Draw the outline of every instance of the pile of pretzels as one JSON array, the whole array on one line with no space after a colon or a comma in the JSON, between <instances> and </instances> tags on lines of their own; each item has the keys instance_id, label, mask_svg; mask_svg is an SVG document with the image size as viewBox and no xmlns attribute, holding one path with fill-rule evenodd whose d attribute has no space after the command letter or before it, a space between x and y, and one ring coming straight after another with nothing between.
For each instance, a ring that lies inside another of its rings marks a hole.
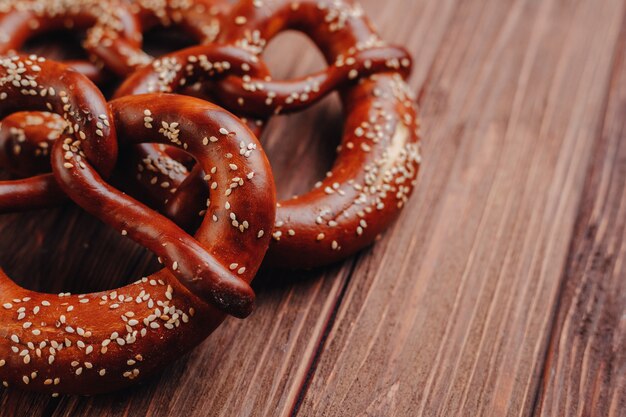
<instances>
[{"instance_id":1,"label":"pile of pretzels","mask_svg":"<svg viewBox=\"0 0 626 417\"><path fill-rule=\"evenodd\" d=\"M419 127L415 98L405 82L413 62L403 48L388 45L378 37L360 6L347 0L187 0L0 0L0 168L16 178L0 182L0 213L50 207L71 200L102 221L156 254L164 269L117 290L82 295L41 293L20 288L0 270L0 381L2 386L58 394L94 394L123 388L159 370L203 340L229 315L243 318L251 313L255 296L250 284L262 263L284 268L309 268L336 262L371 244L396 217L413 191L420 164ZM258 139L270 116L304 110L337 89L345 112L344 134L332 170L309 193L277 202L271 167ZM261 58L266 45L284 30L302 31L319 47L328 64L326 69L299 79L275 81ZM55 29L72 29L84 34L83 46L90 60L59 62L19 52L29 37ZM187 33L197 45L155 58L142 51L142 33L156 26L174 26ZM114 76L123 81L109 101L96 85Z\"/></svg>"}]
</instances>

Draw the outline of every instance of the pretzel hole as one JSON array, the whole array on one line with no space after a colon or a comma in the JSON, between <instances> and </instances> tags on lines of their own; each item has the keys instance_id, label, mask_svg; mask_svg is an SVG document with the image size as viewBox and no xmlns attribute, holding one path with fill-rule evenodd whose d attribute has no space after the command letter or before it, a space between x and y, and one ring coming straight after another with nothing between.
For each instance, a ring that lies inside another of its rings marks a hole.
<instances>
[{"instance_id":1,"label":"pretzel hole","mask_svg":"<svg viewBox=\"0 0 626 417\"><path fill-rule=\"evenodd\" d=\"M0 235L12 237L0 240L0 267L19 285L31 290L55 294L62 292L87 293L114 289L162 268L152 253L99 221L72 203L68 203L57 208L2 215L0 217ZM0 167L0 180L9 180L17 178Z\"/></svg>"},{"instance_id":2,"label":"pretzel hole","mask_svg":"<svg viewBox=\"0 0 626 417\"><path fill-rule=\"evenodd\" d=\"M29 54L32 53L58 61L73 60L87 60L87 54L81 45L85 34L77 34L75 29L70 30L62 29L43 32L33 36L26 41L21 51Z\"/></svg>"},{"instance_id":3,"label":"pretzel hole","mask_svg":"<svg viewBox=\"0 0 626 417\"><path fill-rule=\"evenodd\" d=\"M143 36L143 50L151 56L157 57L195 45L198 42L191 36L179 27L174 26L168 27L156 26L146 31Z\"/></svg>"},{"instance_id":4,"label":"pretzel hole","mask_svg":"<svg viewBox=\"0 0 626 417\"><path fill-rule=\"evenodd\" d=\"M278 199L283 200L306 192L313 188L316 182L324 178L333 165L336 154L336 150L342 136L343 124L342 106L338 95L335 91L318 103L301 112L273 117L262 137L261 141L268 156L272 167L277 188Z\"/></svg>"},{"instance_id":5,"label":"pretzel hole","mask_svg":"<svg viewBox=\"0 0 626 417\"><path fill-rule=\"evenodd\" d=\"M267 64L274 79L280 80L304 77L312 73L325 69L327 65L322 54L309 37L300 32L292 30L281 32L281 33L271 40L263 54L263 58Z\"/></svg>"},{"instance_id":6,"label":"pretzel hole","mask_svg":"<svg viewBox=\"0 0 626 417\"><path fill-rule=\"evenodd\" d=\"M19 285L31 290L54 294L62 292L87 293L113 289L138 279L162 268L152 253L116 232L71 203L58 208L0 216L0 233L4 236L11 236L11 239L0 239L0 267Z\"/></svg>"}]
</instances>

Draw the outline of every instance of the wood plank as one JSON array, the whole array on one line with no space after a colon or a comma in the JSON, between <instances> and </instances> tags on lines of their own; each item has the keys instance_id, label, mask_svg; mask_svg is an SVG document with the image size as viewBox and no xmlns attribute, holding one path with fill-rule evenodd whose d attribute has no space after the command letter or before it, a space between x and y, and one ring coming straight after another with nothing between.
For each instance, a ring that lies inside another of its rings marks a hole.
<instances>
[{"instance_id":1,"label":"wood plank","mask_svg":"<svg viewBox=\"0 0 626 417\"><path fill-rule=\"evenodd\" d=\"M509 1L460 2L422 95L425 138L425 162L416 194L394 229L366 256L359 261L297 415L304 416L527 415L532 412L554 310L593 144L602 120L615 48L624 9L623 1Z\"/></svg>"},{"instance_id":2,"label":"wood plank","mask_svg":"<svg viewBox=\"0 0 626 417\"><path fill-rule=\"evenodd\" d=\"M341 265L312 272L287 272L265 271L254 281L258 296L257 311L246 321L228 320L202 345L151 381L130 391L92 398L67 398L55 399L12 391L0 393L0 409L18 415L30 416L117 415L126 413L132 415L208 415L289 415L293 409L318 347L355 264L354 258ZM113 287L156 269L152 256L76 209L68 208L0 218L0 263L21 283L33 288L55 291L87 291ZM263 140L275 171L279 193L283 197L303 191L312 186L331 166L335 148L340 137L342 121L337 97L332 97L309 111L293 116L275 118ZM409 14L401 15L398 8L385 7L383 3L371 0L362 2L367 12L378 24L385 39L407 45L410 50L419 52L421 64L416 69L416 79L426 79L457 0L423 2ZM320 55L300 37L290 34L281 36L272 43L267 54L270 67L279 79L306 74L323 66ZM121 261L112 263L109 256Z\"/></svg>"},{"instance_id":3,"label":"wood plank","mask_svg":"<svg viewBox=\"0 0 626 417\"><path fill-rule=\"evenodd\" d=\"M597 138L591 170L583 194L583 202L578 218L555 323L552 333L541 392L535 414L539 416L623 416L626 411L626 286L624 263L626 256L626 175L625 168L626 156L626 24L622 30L613 72L608 109L602 132Z\"/></svg>"}]
</instances>

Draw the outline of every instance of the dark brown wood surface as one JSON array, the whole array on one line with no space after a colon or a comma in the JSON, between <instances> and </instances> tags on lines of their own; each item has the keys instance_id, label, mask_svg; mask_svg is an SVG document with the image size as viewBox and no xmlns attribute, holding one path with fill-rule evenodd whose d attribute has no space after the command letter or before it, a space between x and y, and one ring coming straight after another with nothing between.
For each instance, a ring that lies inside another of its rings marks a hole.
<instances>
[{"instance_id":1,"label":"dark brown wood surface","mask_svg":"<svg viewBox=\"0 0 626 417\"><path fill-rule=\"evenodd\" d=\"M255 282L259 302L255 313L246 321L228 319L208 340L149 382L126 392L90 398L66 397L57 399L14 391L0 391L1 416L144 416L626 416L626 75L626 2L622 0L361 0L385 40L407 46L417 59L411 85L419 95L424 129L424 163L416 192L399 220L373 248L337 266L306 272L263 271ZM23 286L52 292L101 290L124 283L157 268L152 256L75 207L0 217L0 265ZM263 140L276 174L281 197L305 191L330 168L342 123L339 101L333 96L306 112L274 120ZM272 44L267 58L278 78L302 75L324 66L320 54L300 35L286 34Z\"/></svg>"}]
</instances>

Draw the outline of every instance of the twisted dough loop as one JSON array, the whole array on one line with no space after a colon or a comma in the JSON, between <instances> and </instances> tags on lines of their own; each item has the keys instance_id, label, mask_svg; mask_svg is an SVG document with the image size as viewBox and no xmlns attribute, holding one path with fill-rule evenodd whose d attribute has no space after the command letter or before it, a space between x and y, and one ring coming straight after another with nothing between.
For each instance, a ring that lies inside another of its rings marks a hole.
<instances>
[{"instance_id":1,"label":"twisted dough loop","mask_svg":"<svg viewBox=\"0 0 626 417\"><path fill-rule=\"evenodd\" d=\"M98 0L0 0L0 54L14 53L21 48L27 40L39 34L55 30L71 28L78 31L86 30L87 34L84 44L85 50L96 57L106 51L117 54L123 53L123 48L129 44L137 46L141 41L140 23L125 1L117 0L102 1ZM84 61L68 61L67 64L96 82L102 81L103 77L100 63L95 63Z\"/></svg>"},{"instance_id":2,"label":"twisted dough loop","mask_svg":"<svg viewBox=\"0 0 626 417\"><path fill-rule=\"evenodd\" d=\"M73 150L77 152L78 164L83 163L82 158L87 157L105 177L111 173L117 157L117 138L110 126L111 117L106 101L98 89L87 78L63 65L34 56L28 57L14 56L9 58L0 58L0 119L16 111L32 110L37 111L50 111L61 115L67 124L69 137L63 137L63 147L68 151ZM43 174L20 180L0 181L0 212L6 212L48 206L51 201L58 201L64 196L51 174Z\"/></svg>"},{"instance_id":3,"label":"twisted dough loop","mask_svg":"<svg viewBox=\"0 0 626 417\"><path fill-rule=\"evenodd\" d=\"M205 0L191 1L169 0L156 1L152 0L127 0L131 11L138 17L141 25L141 30L145 31L155 26L161 26L165 27L176 26L180 28L199 44L210 43L214 41L219 33L223 24L222 20L224 12L228 7L227 0ZM87 39L86 45L105 66L120 76L127 76L137 69L151 62L154 58L142 50L142 42L124 35L118 31L103 31L100 38ZM108 47L109 44L117 46L114 48Z\"/></svg>"},{"instance_id":4,"label":"twisted dough loop","mask_svg":"<svg viewBox=\"0 0 626 417\"><path fill-rule=\"evenodd\" d=\"M221 72L224 79L215 84L217 97L231 109L241 114L265 117L275 113L298 111L321 99L335 89L339 89L347 117L343 138L335 164L324 180L308 193L279 203L268 262L281 267L313 267L338 261L369 245L395 218L412 192L420 164L419 125L415 99L403 79L410 72L411 60L404 49L387 46L378 38L358 5L332 0L278 1L259 2L244 0L234 6L228 18L238 24L224 27L216 45L192 48L170 54L135 72L124 82L116 94L121 95L158 91L173 92L202 78L205 73ZM273 37L288 28L303 31L312 39L324 54L329 64L326 70L297 80L275 81L267 77L258 57ZM203 184L201 172L174 186L179 192L171 198L167 212L181 224L190 223L189 208L201 205ZM249 52L249 58L223 60L223 51L233 56L237 50Z\"/></svg>"},{"instance_id":5,"label":"twisted dough loop","mask_svg":"<svg viewBox=\"0 0 626 417\"><path fill-rule=\"evenodd\" d=\"M141 205L121 196L103 182L89 165L80 166L74 158L67 159L59 142L53 148L53 169L66 191L83 206L122 232L149 246L161 245L162 260L170 267L128 286L108 292L76 296L43 294L19 288L4 275L0 275L0 379L5 385L57 393L96 393L121 388L161 368L205 338L225 318L223 313L199 299L186 286L207 297L207 280L213 279L230 286L228 275L235 275L246 283L250 282L258 270L269 242L269 232L275 216L274 186L268 161L260 148L246 156L234 155L242 140L257 146L256 140L239 120L227 112L204 101L187 97L146 95L127 97L111 102L116 127L121 136L137 141L157 139L185 147L213 177L216 190L206 210L206 217L196 235L197 242L210 256L199 259L210 264L202 266L202 280L186 280L195 273L197 246L172 225L163 226L161 219L149 224L129 223L154 214ZM244 182L229 193L235 175ZM218 140L205 143L203 135L217 135ZM146 118L152 119L155 127L146 128ZM65 165L69 160L72 168Z\"/></svg>"},{"instance_id":6,"label":"twisted dough loop","mask_svg":"<svg viewBox=\"0 0 626 417\"><path fill-rule=\"evenodd\" d=\"M264 160L264 154L258 150L244 157L238 154L240 141L258 148L256 139L237 118L210 104L199 106L202 101L180 96L155 95L147 97L133 96L111 104L116 127L121 137L138 142L159 140L183 148L196 157L214 185L212 197L207 206L212 218L208 220L222 227L215 238L240 241L239 233L257 240L257 235L262 229L256 230L256 217L265 215L255 212L256 206L248 204L249 193L258 192L249 182L257 174L249 167L254 159ZM213 257L223 257L224 253L213 254L170 221L104 182L88 163L81 165L57 142L53 149L52 167L65 193L85 209L158 255L160 259L182 283L201 298L238 317L245 317L251 313L255 294L246 281L240 278L248 268L247 258L258 255L258 251L247 253L248 247L243 245L228 253L237 253L238 262L217 263ZM130 111L141 104L145 105L141 113ZM213 142L205 139L210 137L218 140ZM271 176L267 181L272 185ZM150 99L154 104L147 105ZM267 199L272 200L271 192Z\"/></svg>"},{"instance_id":7,"label":"twisted dough loop","mask_svg":"<svg viewBox=\"0 0 626 417\"><path fill-rule=\"evenodd\" d=\"M308 193L280 203L268 261L278 266L309 267L334 262L352 254L372 243L397 215L412 191L421 158L419 146L419 123L413 97L402 78L408 75L411 60L403 49L388 46L377 37L358 5L333 1L298 1L273 0L259 6L251 1L241 1L222 19L241 23L224 26L216 44L189 48L166 56L137 71L125 81L115 95L119 96L157 91L174 92L197 81L216 80L214 94L237 113L264 118L275 113L296 111L311 105L339 87L347 116L343 138L333 170ZM191 230L195 226L210 185L203 179L204 173L197 167L190 173L161 149L143 145L132 164L140 170L129 177L139 179L137 188L170 217ZM285 29L298 29L310 36L324 53L330 65L327 69L297 80L273 81L258 56L273 37ZM152 175L155 164L158 172ZM168 184L164 190L159 184Z\"/></svg>"}]
</instances>

